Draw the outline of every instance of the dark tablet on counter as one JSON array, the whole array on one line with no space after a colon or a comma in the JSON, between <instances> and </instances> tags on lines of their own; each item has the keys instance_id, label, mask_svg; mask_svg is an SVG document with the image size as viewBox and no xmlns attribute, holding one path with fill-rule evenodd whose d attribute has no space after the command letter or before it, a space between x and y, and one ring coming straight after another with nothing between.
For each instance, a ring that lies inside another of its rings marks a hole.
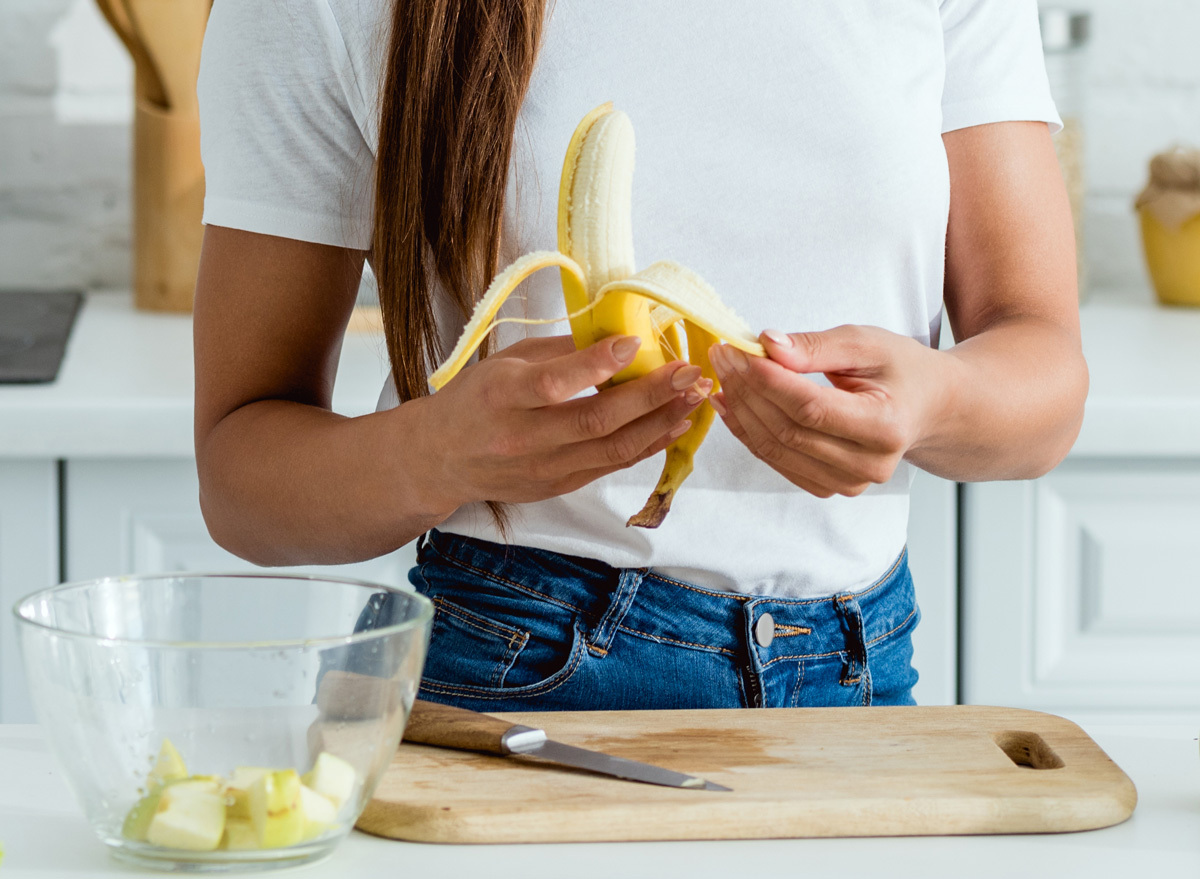
<instances>
[{"instance_id":1,"label":"dark tablet on counter","mask_svg":"<svg viewBox=\"0 0 1200 879\"><path fill-rule=\"evenodd\" d=\"M64 355L67 342L83 297L80 291L0 290L0 383L48 383L56 379Z\"/></svg>"}]
</instances>

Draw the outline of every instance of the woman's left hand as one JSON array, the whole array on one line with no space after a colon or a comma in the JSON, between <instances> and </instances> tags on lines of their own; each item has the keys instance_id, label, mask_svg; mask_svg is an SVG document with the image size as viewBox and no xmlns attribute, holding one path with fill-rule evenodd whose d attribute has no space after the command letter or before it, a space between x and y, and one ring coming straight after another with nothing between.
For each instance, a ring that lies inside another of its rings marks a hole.
<instances>
[{"instance_id":1,"label":"woman's left hand","mask_svg":"<svg viewBox=\"0 0 1200 879\"><path fill-rule=\"evenodd\" d=\"M857 496L873 484L888 482L903 456L931 436L950 395L949 370L954 369L955 360L914 340L873 326L842 326L828 331L787 335L770 330L760 337L769 358L751 357L727 345L714 346L709 352L723 389L710 400L730 430L752 453L797 486L818 497ZM806 377L803 373L824 373L834 387L823 386Z\"/></svg>"}]
</instances>

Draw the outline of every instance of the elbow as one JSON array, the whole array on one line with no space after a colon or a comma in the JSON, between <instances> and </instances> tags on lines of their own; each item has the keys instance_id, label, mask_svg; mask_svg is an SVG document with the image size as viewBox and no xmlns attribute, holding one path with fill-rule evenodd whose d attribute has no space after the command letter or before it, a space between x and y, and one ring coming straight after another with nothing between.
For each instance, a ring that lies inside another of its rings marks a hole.
<instances>
[{"instance_id":1,"label":"elbow","mask_svg":"<svg viewBox=\"0 0 1200 879\"><path fill-rule=\"evenodd\" d=\"M242 560L261 567L269 567L287 564L287 560L274 557L268 550L268 543L256 539L251 528L247 527L244 516L238 516L238 502L226 491L222 490L216 477L199 465L198 472L200 485L199 504L202 517L209 535L218 546Z\"/></svg>"},{"instance_id":2,"label":"elbow","mask_svg":"<svg viewBox=\"0 0 1200 879\"><path fill-rule=\"evenodd\" d=\"M1084 422L1086 403L1090 387L1090 373L1085 359L1081 352L1062 376L1062 392L1055 410L1057 414L1050 425L1047 441L1042 445L1043 453L1029 474L1024 474L1018 478L1035 479L1047 475L1064 462L1078 439Z\"/></svg>"},{"instance_id":3,"label":"elbow","mask_svg":"<svg viewBox=\"0 0 1200 879\"><path fill-rule=\"evenodd\" d=\"M210 538L222 549L245 561L258 566L268 566L272 563L260 555L253 543L246 540L244 529L238 527L224 505L213 498L213 493L205 490L202 478L199 499L201 514Z\"/></svg>"},{"instance_id":4,"label":"elbow","mask_svg":"<svg viewBox=\"0 0 1200 879\"><path fill-rule=\"evenodd\" d=\"M270 542L255 533L244 477L240 478L229 468L230 454L214 436L218 432L219 422L206 432L197 430L194 447L199 489L198 498L201 515L210 538L222 549L242 560L257 566L267 567L288 564L287 560L275 557L277 553L271 554Z\"/></svg>"}]
</instances>

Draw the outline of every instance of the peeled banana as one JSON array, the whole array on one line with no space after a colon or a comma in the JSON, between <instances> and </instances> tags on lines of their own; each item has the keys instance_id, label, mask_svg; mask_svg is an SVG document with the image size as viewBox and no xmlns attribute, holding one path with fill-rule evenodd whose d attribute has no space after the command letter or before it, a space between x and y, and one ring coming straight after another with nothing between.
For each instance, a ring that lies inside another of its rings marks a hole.
<instances>
[{"instance_id":1,"label":"peeled banana","mask_svg":"<svg viewBox=\"0 0 1200 879\"><path fill-rule=\"evenodd\" d=\"M497 275L481 299L451 354L428 380L436 392L462 369L497 321L496 316L505 299L530 275L543 268L558 267L573 338L579 349L614 334L639 336L643 343L634 360L605 384L617 384L649 373L671 361L684 359L701 367L703 375L719 387L707 354L709 346L723 340L752 356L765 356L765 352L746 323L720 301L714 290L696 274L676 262L659 261L640 271L635 270L632 229L632 185L635 149L633 127L627 115L606 102L589 113L576 128L566 152L559 193L558 216L558 250L533 252L521 257ZM628 520L627 525L654 528L662 523L681 484L692 471L694 456L713 422L714 412L707 401L691 415L692 427L669 446L659 483L641 511Z\"/></svg>"}]
</instances>

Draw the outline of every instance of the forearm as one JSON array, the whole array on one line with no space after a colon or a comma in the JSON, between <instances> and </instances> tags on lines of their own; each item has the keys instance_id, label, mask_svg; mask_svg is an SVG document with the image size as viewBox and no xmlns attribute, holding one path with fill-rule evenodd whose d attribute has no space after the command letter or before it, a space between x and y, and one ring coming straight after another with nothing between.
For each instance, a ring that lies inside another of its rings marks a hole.
<instances>
[{"instance_id":1,"label":"forearm","mask_svg":"<svg viewBox=\"0 0 1200 879\"><path fill-rule=\"evenodd\" d=\"M1031 317L1013 317L996 321L986 330L941 353L945 389L932 431L906 454L906 459L935 475L959 481L975 481L1036 478L1048 472L1065 458L1080 432L1088 386L1088 371L1076 336L1053 322Z\"/></svg>"},{"instance_id":2,"label":"forearm","mask_svg":"<svg viewBox=\"0 0 1200 879\"><path fill-rule=\"evenodd\" d=\"M338 564L364 560L395 550L444 520L455 506L437 492L428 455L421 441L420 400L397 409L350 419L313 406L279 400L264 400L245 405L222 419L197 446L201 506L211 534L220 545L241 557L261 565Z\"/></svg>"}]
</instances>

